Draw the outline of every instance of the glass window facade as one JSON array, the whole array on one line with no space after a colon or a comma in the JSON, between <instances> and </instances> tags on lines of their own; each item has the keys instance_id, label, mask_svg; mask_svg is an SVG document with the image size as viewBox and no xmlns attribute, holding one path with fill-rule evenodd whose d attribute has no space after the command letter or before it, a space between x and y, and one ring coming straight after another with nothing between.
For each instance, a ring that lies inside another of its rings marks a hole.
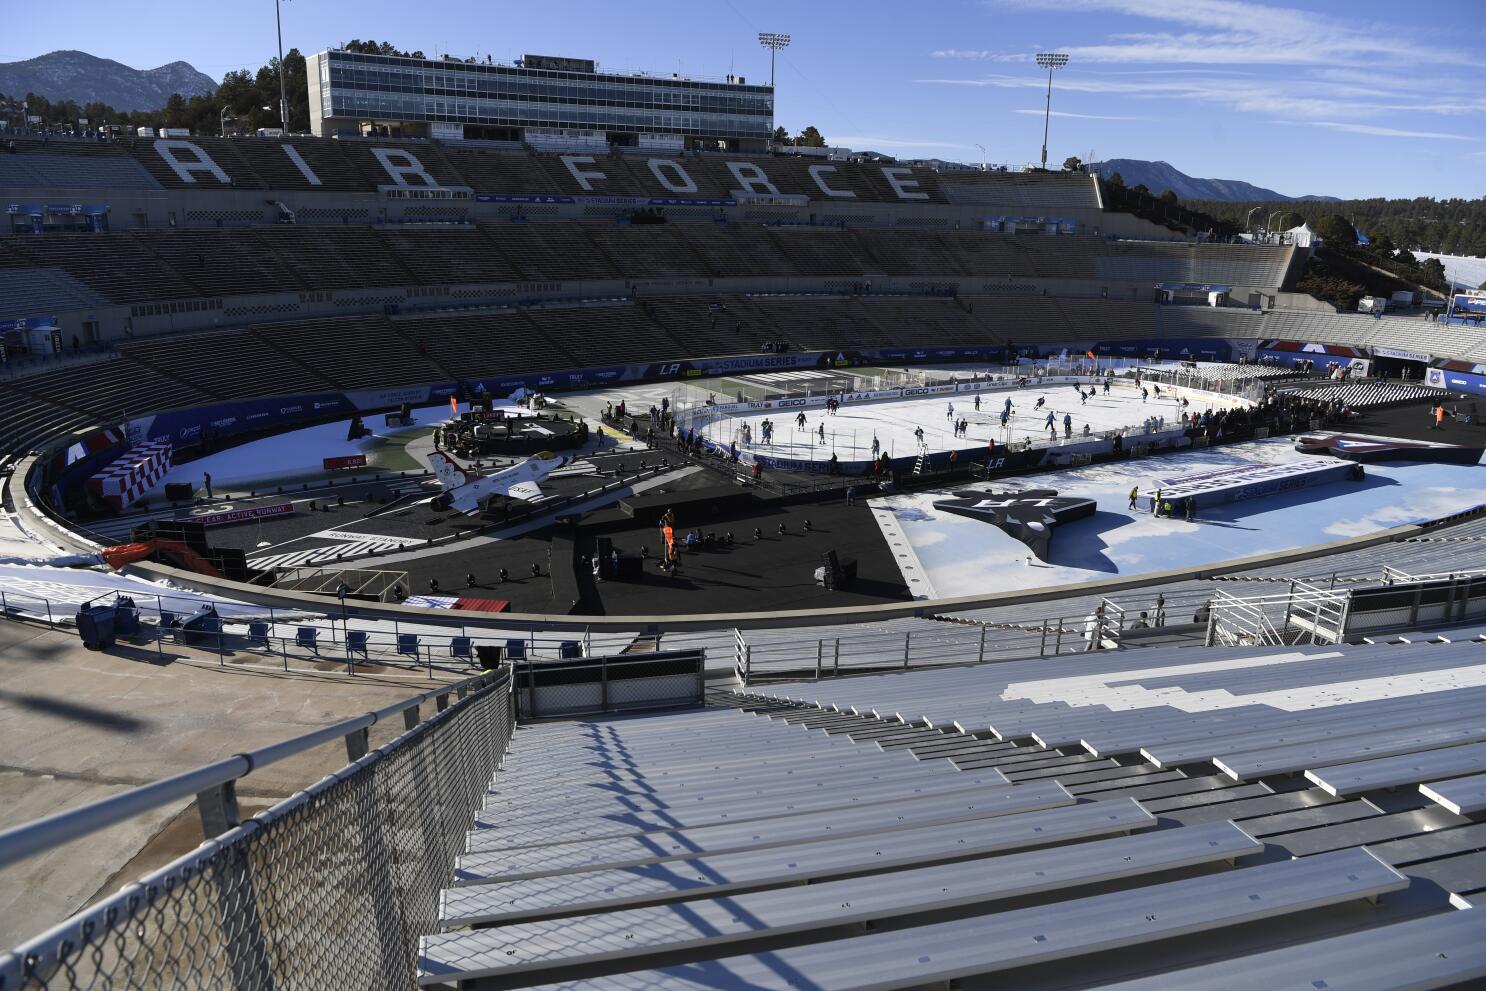
<instances>
[{"instance_id":1,"label":"glass window facade","mask_svg":"<svg viewBox=\"0 0 1486 991\"><path fill-rule=\"evenodd\" d=\"M320 117L353 120L465 123L499 127L577 128L626 133L667 133L712 139L767 140L772 130L773 92L769 86L621 74L571 72L436 60L422 60L332 51L317 55Z\"/></svg>"}]
</instances>

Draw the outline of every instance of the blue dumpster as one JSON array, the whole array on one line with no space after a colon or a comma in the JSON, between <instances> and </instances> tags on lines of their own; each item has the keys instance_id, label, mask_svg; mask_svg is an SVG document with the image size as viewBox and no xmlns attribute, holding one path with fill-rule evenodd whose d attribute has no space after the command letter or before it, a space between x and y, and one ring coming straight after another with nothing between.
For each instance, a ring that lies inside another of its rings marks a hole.
<instances>
[{"instance_id":1,"label":"blue dumpster","mask_svg":"<svg viewBox=\"0 0 1486 991\"><path fill-rule=\"evenodd\" d=\"M101 650L115 645L115 610L113 606L86 606L76 614L76 622L81 639L86 649Z\"/></svg>"}]
</instances>

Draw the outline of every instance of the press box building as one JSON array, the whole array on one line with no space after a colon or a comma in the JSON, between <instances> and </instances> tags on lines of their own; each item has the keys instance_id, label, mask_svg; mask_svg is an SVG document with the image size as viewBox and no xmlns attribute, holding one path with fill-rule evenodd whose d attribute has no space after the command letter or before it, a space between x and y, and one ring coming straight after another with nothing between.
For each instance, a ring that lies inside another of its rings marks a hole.
<instances>
[{"instance_id":1,"label":"press box building","mask_svg":"<svg viewBox=\"0 0 1486 991\"><path fill-rule=\"evenodd\" d=\"M673 151L696 147L742 151L765 151L773 128L773 87L751 84L739 75L717 80L636 72L601 72L593 60L527 55L513 64L453 58L425 59L330 50L311 55L307 60L311 130L317 136L380 134L393 136L516 141L554 150L622 145Z\"/></svg>"}]
</instances>

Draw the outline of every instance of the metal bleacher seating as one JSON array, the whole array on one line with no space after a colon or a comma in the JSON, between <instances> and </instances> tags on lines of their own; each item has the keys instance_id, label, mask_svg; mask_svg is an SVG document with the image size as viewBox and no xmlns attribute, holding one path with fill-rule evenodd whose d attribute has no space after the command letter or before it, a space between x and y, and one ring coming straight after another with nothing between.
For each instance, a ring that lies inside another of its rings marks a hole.
<instances>
[{"instance_id":1,"label":"metal bleacher seating","mask_svg":"<svg viewBox=\"0 0 1486 991\"><path fill-rule=\"evenodd\" d=\"M0 154L0 188L79 191L88 190L158 190L162 186L137 162L121 156L76 153L76 149L69 148L67 154L44 152L36 149L49 147L32 142L18 142L19 154Z\"/></svg>"},{"instance_id":2,"label":"metal bleacher seating","mask_svg":"<svg viewBox=\"0 0 1486 991\"><path fill-rule=\"evenodd\" d=\"M1452 812L1462 815L1474 815L1486 810L1486 772L1420 785L1421 794Z\"/></svg>"},{"instance_id":3,"label":"metal bleacher seating","mask_svg":"<svg viewBox=\"0 0 1486 991\"><path fill-rule=\"evenodd\" d=\"M1057 210L1097 210L1101 208L1092 177L1079 173L1033 173L968 171L947 174L941 177L941 185L951 203L979 203L1044 214Z\"/></svg>"},{"instance_id":4,"label":"metal bleacher seating","mask_svg":"<svg viewBox=\"0 0 1486 991\"><path fill-rule=\"evenodd\" d=\"M1014 987L1225 987L1246 969L1286 976L1286 965L1325 980L1383 974L1377 982L1315 986L1437 987L1486 972L1486 916L1450 909L1444 889L1415 882L1486 843L1459 816L1391 813L1321 791L1228 782L1213 773L1143 772L1012 739L932 728L913 715L926 706L972 712L1002 694L1056 695L1060 684L1089 695L1097 683L1118 688L1164 667L1148 657L1143 670L1123 656L1026 666L1027 684L1018 665L857 678L751 693L730 706L660 715L522 725L491 785L438 907L442 930L419 942L419 984L491 987L638 989L907 988L958 980L975 987L992 975ZM1346 950L1370 946L1368 934L1397 954L1437 946L1442 957L1418 968L1368 967ZM1047 700L1047 726L1100 706ZM921 701L879 705L877 716L861 712L863 698ZM839 699L828 708L788 700L803 694ZM1422 972L1440 983L1407 983ZM1133 727L1153 714L1134 709ZM1160 954L1130 952L1160 943ZM1164 670L1193 670L1170 659Z\"/></svg>"},{"instance_id":5,"label":"metal bleacher seating","mask_svg":"<svg viewBox=\"0 0 1486 991\"><path fill-rule=\"evenodd\" d=\"M0 244L0 299L4 299L9 312L32 313L50 310L77 309L107 304L107 299L61 268L37 268L7 267L6 249Z\"/></svg>"},{"instance_id":6,"label":"metal bleacher seating","mask_svg":"<svg viewBox=\"0 0 1486 991\"><path fill-rule=\"evenodd\" d=\"M1409 402L1424 398L1439 397L1439 390L1421 385L1391 382L1350 382L1291 390L1307 399L1323 402L1333 400L1352 408L1359 408Z\"/></svg>"}]
</instances>

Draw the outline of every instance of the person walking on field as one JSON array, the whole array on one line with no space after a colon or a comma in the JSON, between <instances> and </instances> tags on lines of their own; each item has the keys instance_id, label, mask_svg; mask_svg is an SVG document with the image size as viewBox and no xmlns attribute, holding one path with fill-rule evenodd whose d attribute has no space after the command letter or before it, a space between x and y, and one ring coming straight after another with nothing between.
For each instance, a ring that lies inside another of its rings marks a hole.
<instances>
[{"instance_id":1,"label":"person walking on field","mask_svg":"<svg viewBox=\"0 0 1486 991\"><path fill-rule=\"evenodd\" d=\"M1139 493L1138 485L1131 488L1129 495L1129 504L1128 508L1133 511L1137 509L1137 501Z\"/></svg>"}]
</instances>

